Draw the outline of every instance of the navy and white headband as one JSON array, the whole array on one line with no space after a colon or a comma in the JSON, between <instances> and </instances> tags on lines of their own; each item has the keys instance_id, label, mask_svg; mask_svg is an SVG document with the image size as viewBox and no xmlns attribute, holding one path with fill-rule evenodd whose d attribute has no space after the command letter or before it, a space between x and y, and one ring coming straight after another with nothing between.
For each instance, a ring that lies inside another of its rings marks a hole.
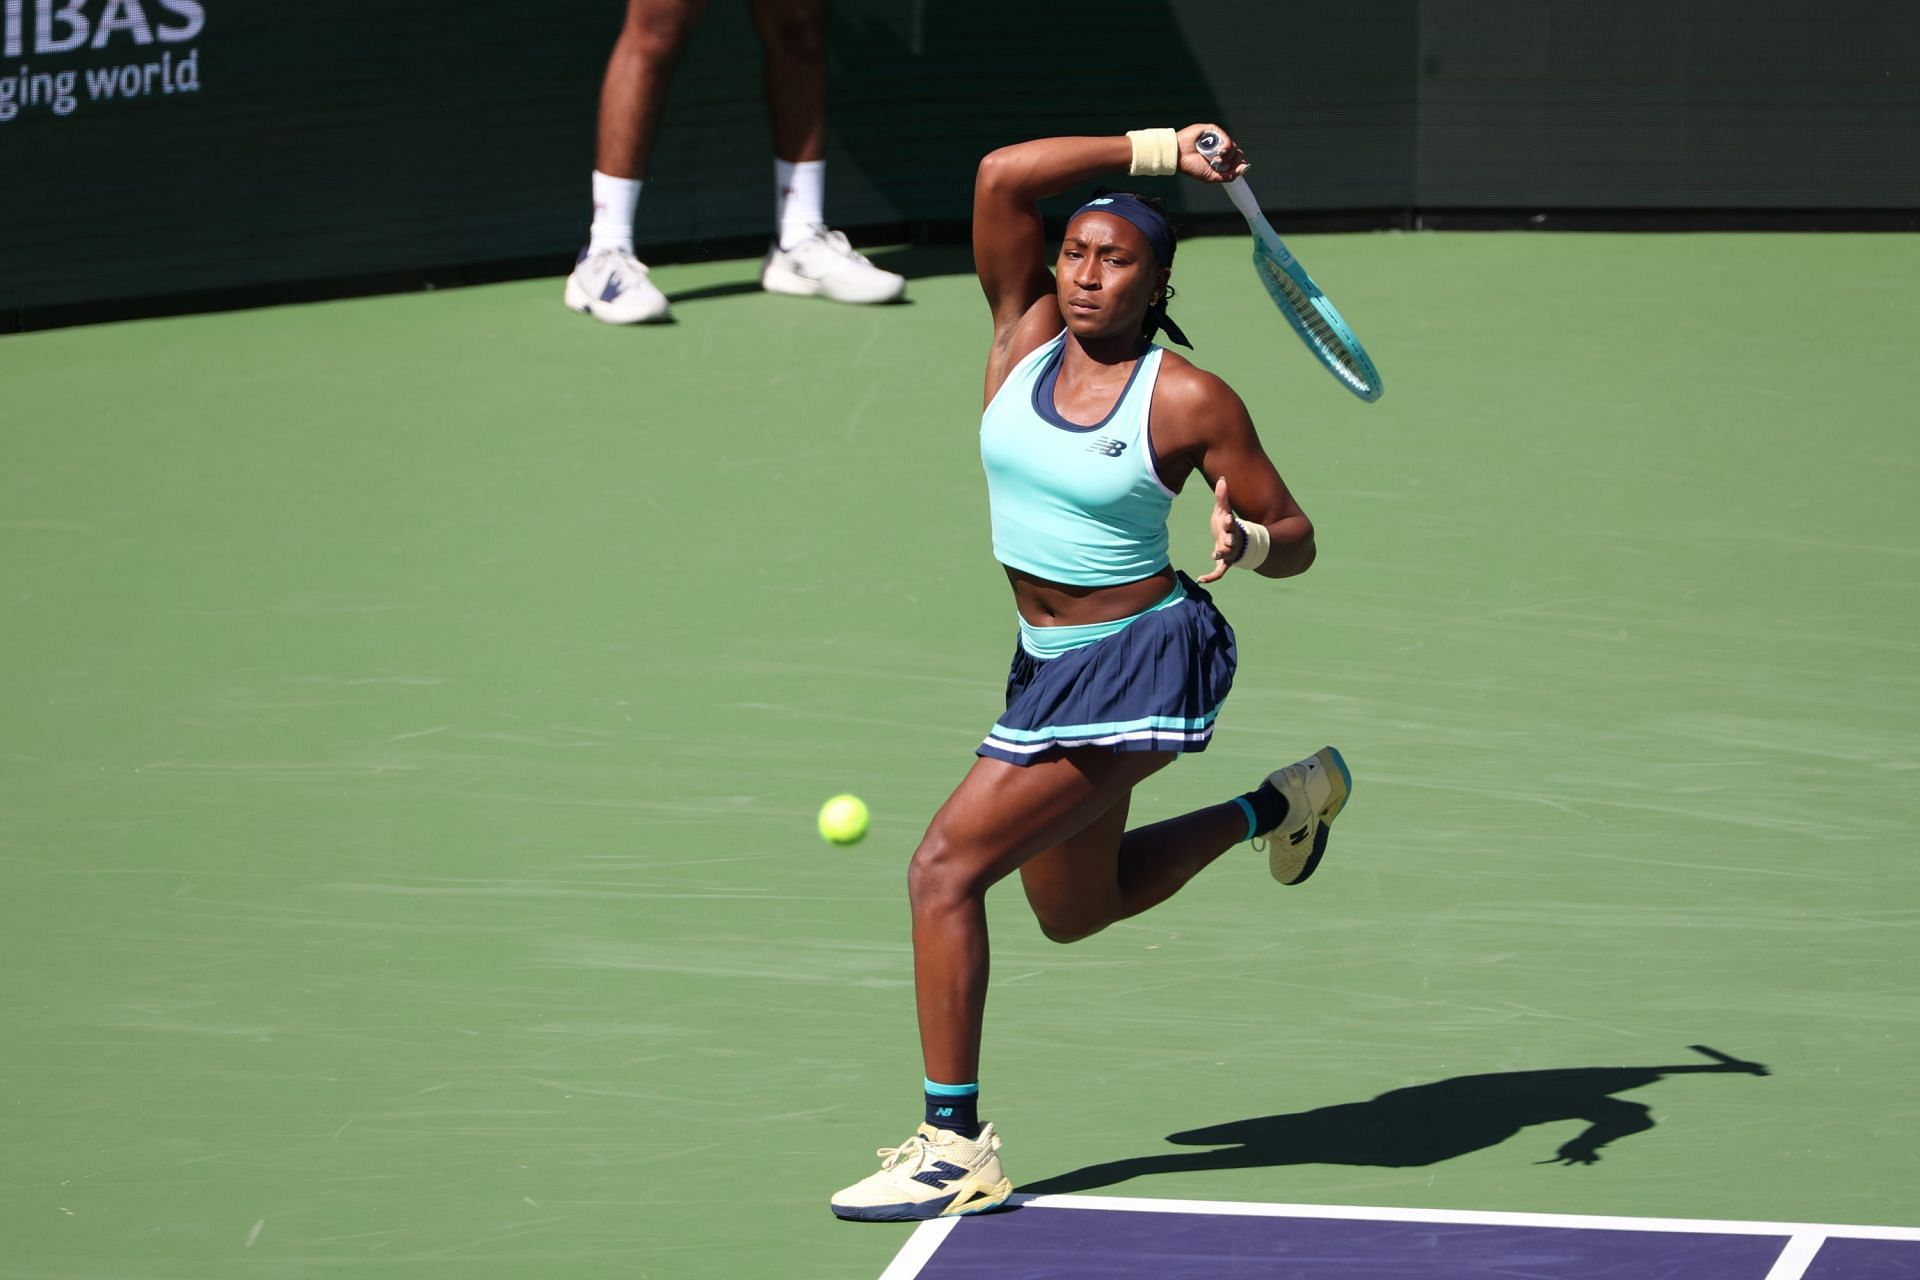
<instances>
[{"instance_id":1,"label":"navy and white headband","mask_svg":"<svg viewBox=\"0 0 1920 1280\"><path fill-rule=\"evenodd\" d=\"M1171 268L1175 250L1172 229L1165 216L1136 196L1125 193L1108 193L1094 197L1074 212L1073 219L1087 212L1105 212L1123 218L1138 228L1146 237L1159 265Z\"/></svg>"},{"instance_id":2,"label":"navy and white headband","mask_svg":"<svg viewBox=\"0 0 1920 1280\"><path fill-rule=\"evenodd\" d=\"M1133 194L1115 192L1097 196L1076 209L1069 222L1087 212L1108 213L1126 220L1142 232L1159 266L1171 268L1176 244L1170 224L1163 214ZM1150 341L1156 331L1163 330L1171 340L1192 349L1192 345L1180 328L1167 316L1164 296L1149 309L1147 336Z\"/></svg>"}]
</instances>

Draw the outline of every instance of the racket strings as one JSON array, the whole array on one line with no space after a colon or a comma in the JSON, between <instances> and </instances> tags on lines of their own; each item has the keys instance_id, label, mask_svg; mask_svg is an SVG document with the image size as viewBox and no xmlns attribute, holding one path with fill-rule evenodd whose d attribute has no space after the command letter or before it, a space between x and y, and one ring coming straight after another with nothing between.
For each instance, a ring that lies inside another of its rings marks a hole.
<instances>
[{"instance_id":1,"label":"racket strings","mask_svg":"<svg viewBox=\"0 0 1920 1280\"><path fill-rule=\"evenodd\" d=\"M1270 294L1294 319L1301 330L1334 370L1358 390L1372 390L1371 378L1340 334L1329 324L1316 305L1316 300L1287 272L1274 260L1262 254L1256 255Z\"/></svg>"}]
</instances>

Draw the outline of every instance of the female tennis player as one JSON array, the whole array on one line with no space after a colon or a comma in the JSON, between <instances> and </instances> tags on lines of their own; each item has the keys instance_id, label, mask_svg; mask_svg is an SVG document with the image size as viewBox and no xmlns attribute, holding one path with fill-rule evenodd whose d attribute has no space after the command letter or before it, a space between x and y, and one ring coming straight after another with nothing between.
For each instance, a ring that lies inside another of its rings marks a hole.
<instances>
[{"instance_id":1,"label":"female tennis player","mask_svg":"<svg viewBox=\"0 0 1920 1280\"><path fill-rule=\"evenodd\" d=\"M1203 587L1236 568L1279 579L1306 571L1316 555L1312 526L1264 451L1243 402L1224 382L1153 342L1156 332L1186 342L1166 313L1175 237L1157 202L1124 193L1098 194L1072 215L1050 271L1038 200L1109 173L1176 174L1215 184L1239 175L1245 159L1218 125L1104 137L1056 137L991 152L977 169L973 222L975 265L993 317L981 434L995 553L1010 581L1020 625L1003 714L980 746L972 769L935 816L911 861L909 879L918 1016L925 1067L925 1122L900 1147L881 1149L882 1169L831 1198L838 1217L903 1221L984 1211L1010 1196L994 1128L978 1120L978 1064L990 957L984 899L989 887L1016 869L1043 933L1053 941L1073 942L1162 902L1233 845L1265 837L1273 876L1293 885L1314 871L1352 781L1333 747L1275 772L1244 796L1127 831L1131 789L1182 753L1204 750L1235 674L1235 636ZM1213 569L1196 582L1169 565L1167 523L1173 497L1196 472L1213 488ZM1211 129L1224 139L1212 162L1197 154L1196 138Z\"/></svg>"}]
</instances>

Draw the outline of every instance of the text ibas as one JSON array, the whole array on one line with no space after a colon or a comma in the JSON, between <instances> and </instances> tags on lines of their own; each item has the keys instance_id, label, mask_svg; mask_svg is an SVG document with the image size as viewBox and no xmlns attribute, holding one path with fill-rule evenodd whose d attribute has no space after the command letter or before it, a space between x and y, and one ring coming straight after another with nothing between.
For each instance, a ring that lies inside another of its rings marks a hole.
<instances>
[{"instance_id":1,"label":"text ibas","mask_svg":"<svg viewBox=\"0 0 1920 1280\"><path fill-rule=\"evenodd\" d=\"M63 54L87 48L102 49L112 45L145 46L186 42L198 37L205 24L205 5L198 0L0 0L0 44L6 56Z\"/></svg>"}]
</instances>

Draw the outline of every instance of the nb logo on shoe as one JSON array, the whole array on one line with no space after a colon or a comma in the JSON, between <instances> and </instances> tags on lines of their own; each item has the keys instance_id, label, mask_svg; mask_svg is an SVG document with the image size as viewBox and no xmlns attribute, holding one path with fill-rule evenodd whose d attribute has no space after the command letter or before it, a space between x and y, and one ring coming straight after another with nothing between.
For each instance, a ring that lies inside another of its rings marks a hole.
<instances>
[{"instance_id":1,"label":"nb logo on shoe","mask_svg":"<svg viewBox=\"0 0 1920 1280\"><path fill-rule=\"evenodd\" d=\"M1098 453L1111 458L1121 456L1128 445L1124 442L1105 437L1099 437L1090 442L1087 451Z\"/></svg>"},{"instance_id":2,"label":"nb logo on shoe","mask_svg":"<svg viewBox=\"0 0 1920 1280\"><path fill-rule=\"evenodd\" d=\"M931 1168L914 1175L914 1180L944 1191L950 1181L967 1176L968 1171L964 1168L945 1161L935 1161Z\"/></svg>"}]
</instances>

